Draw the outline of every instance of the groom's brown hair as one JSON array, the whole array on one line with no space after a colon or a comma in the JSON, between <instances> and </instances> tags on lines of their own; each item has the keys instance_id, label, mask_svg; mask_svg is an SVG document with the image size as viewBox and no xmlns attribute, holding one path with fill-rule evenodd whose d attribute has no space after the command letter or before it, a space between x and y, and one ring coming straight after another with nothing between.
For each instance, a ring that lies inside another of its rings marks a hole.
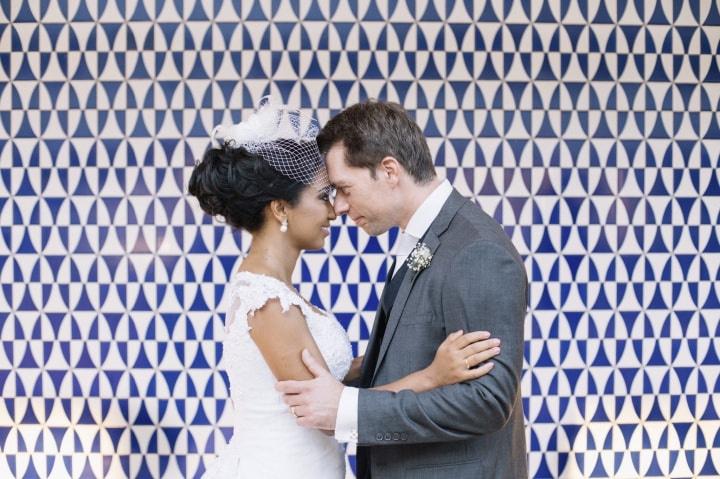
<instances>
[{"instance_id":1,"label":"groom's brown hair","mask_svg":"<svg viewBox=\"0 0 720 479\"><path fill-rule=\"evenodd\" d=\"M329 149L338 142L342 142L346 150L345 162L350 166L368 168L374 179L376 169L381 160L388 155L394 157L415 180L420 185L432 180L436 175L432 157L424 135L419 127L402 106L396 103L373 100L368 100L349 107L331 119L320 131L317 140L321 153L326 154Z\"/></svg>"}]
</instances>

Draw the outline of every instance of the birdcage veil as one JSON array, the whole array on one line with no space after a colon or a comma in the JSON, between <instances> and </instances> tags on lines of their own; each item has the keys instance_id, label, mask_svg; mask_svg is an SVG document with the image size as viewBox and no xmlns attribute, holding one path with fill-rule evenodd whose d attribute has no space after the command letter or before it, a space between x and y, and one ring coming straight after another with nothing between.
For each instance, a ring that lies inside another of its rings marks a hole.
<instances>
[{"instance_id":1,"label":"birdcage veil","mask_svg":"<svg viewBox=\"0 0 720 479\"><path fill-rule=\"evenodd\" d=\"M260 100L257 110L246 120L234 125L219 125L214 128L211 135L213 146L218 148L224 144L244 148L251 153L261 156L278 172L300 183L316 186L320 190L331 190L330 182L316 140L319 129L317 120L301 112L276 103L269 97L265 97Z\"/></svg>"}]
</instances>

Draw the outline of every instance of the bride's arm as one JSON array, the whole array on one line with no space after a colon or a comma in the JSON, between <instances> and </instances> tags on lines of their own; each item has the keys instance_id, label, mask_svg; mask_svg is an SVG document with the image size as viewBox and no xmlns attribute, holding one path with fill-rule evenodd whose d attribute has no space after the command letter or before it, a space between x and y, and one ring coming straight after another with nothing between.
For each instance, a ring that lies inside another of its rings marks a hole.
<instances>
[{"instance_id":1,"label":"bride's arm","mask_svg":"<svg viewBox=\"0 0 720 479\"><path fill-rule=\"evenodd\" d=\"M292 306L284 313L278 299L268 302L252 316L248 320L248 324L251 328L250 335L260 351L265 361L278 381L312 379L314 377L304 364L301 357L302 350L307 349L324 368L329 370L320 351L309 330L303 314L297 306Z\"/></svg>"},{"instance_id":2,"label":"bride's arm","mask_svg":"<svg viewBox=\"0 0 720 479\"><path fill-rule=\"evenodd\" d=\"M302 350L307 349L312 355L327 371L330 371L321 353L310 332L302 312L295 306L291 306L287 312L283 312L278 300L271 300L262 308L256 311L252 317L248 319L248 324L251 328L250 335L257 346L273 374L278 381L289 380L302 380L313 379L314 375L306 367L302 359ZM322 434L332 437L335 432L321 429ZM291 408L292 414L296 412Z\"/></svg>"},{"instance_id":3,"label":"bride's arm","mask_svg":"<svg viewBox=\"0 0 720 479\"><path fill-rule=\"evenodd\" d=\"M500 352L500 339L490 338L490 333L484 332L474 332L466 334L459 331L449 335L439 347L432 363L424 369L417 371L391 383L373 388L373 389L397 392L408 389L419 393L443 386L476 379L489 373L493 366L493 362L486 362Z\"/></svg>"}]
</instances>

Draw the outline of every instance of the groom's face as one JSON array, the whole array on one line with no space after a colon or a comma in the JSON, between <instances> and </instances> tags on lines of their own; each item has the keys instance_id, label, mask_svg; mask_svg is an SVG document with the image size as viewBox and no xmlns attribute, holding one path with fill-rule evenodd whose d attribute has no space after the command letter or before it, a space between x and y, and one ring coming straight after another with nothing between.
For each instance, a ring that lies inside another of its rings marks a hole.
<instances>
[{"instance_id":1,"label":"groom's face","mask_svg":"<svg viewBox=\"0 0 720 479\"><path fill-rule=\"evenodd\" d=\"M330 182L334 185L337 191L334 203L335 214L339 216L346 213L357 225L370 235L378 235L387 231L395 225L392 205L388 202L387 186L380 175L373 178L368 168L349 166L345 160L345 148L342 143L337 143L330 148L325 157Z\"/></svg>"}]
</instances>

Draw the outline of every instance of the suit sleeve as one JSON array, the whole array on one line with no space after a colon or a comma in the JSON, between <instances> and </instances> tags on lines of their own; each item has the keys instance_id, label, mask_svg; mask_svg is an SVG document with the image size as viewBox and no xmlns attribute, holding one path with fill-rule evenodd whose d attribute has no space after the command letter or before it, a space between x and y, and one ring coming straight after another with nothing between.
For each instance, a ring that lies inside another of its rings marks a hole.
<instances>
[{"instance_id":1,"label":"suit sleeve","mask_svg":"<svg viewBox=\"0 0 720 479\"><path fill-rule=\"evenodd\" d=\"M487 330L502 341L501 354L493 359L495 366L488 375L473 381L443 387L421 393L406 390L396 393L360 389L359 402L359 445L397 445L384 440L387 432L400 432L405 439L403 444L455 441L495 432L506 424L519 402L524 343L524 321L527 304L527 280L523 267L511 252L497 243L479 241L468 246L457 255L447 274L441 295L443 320L449 331L462 328L466 331Z\"/></svg>"}]
</instances>

